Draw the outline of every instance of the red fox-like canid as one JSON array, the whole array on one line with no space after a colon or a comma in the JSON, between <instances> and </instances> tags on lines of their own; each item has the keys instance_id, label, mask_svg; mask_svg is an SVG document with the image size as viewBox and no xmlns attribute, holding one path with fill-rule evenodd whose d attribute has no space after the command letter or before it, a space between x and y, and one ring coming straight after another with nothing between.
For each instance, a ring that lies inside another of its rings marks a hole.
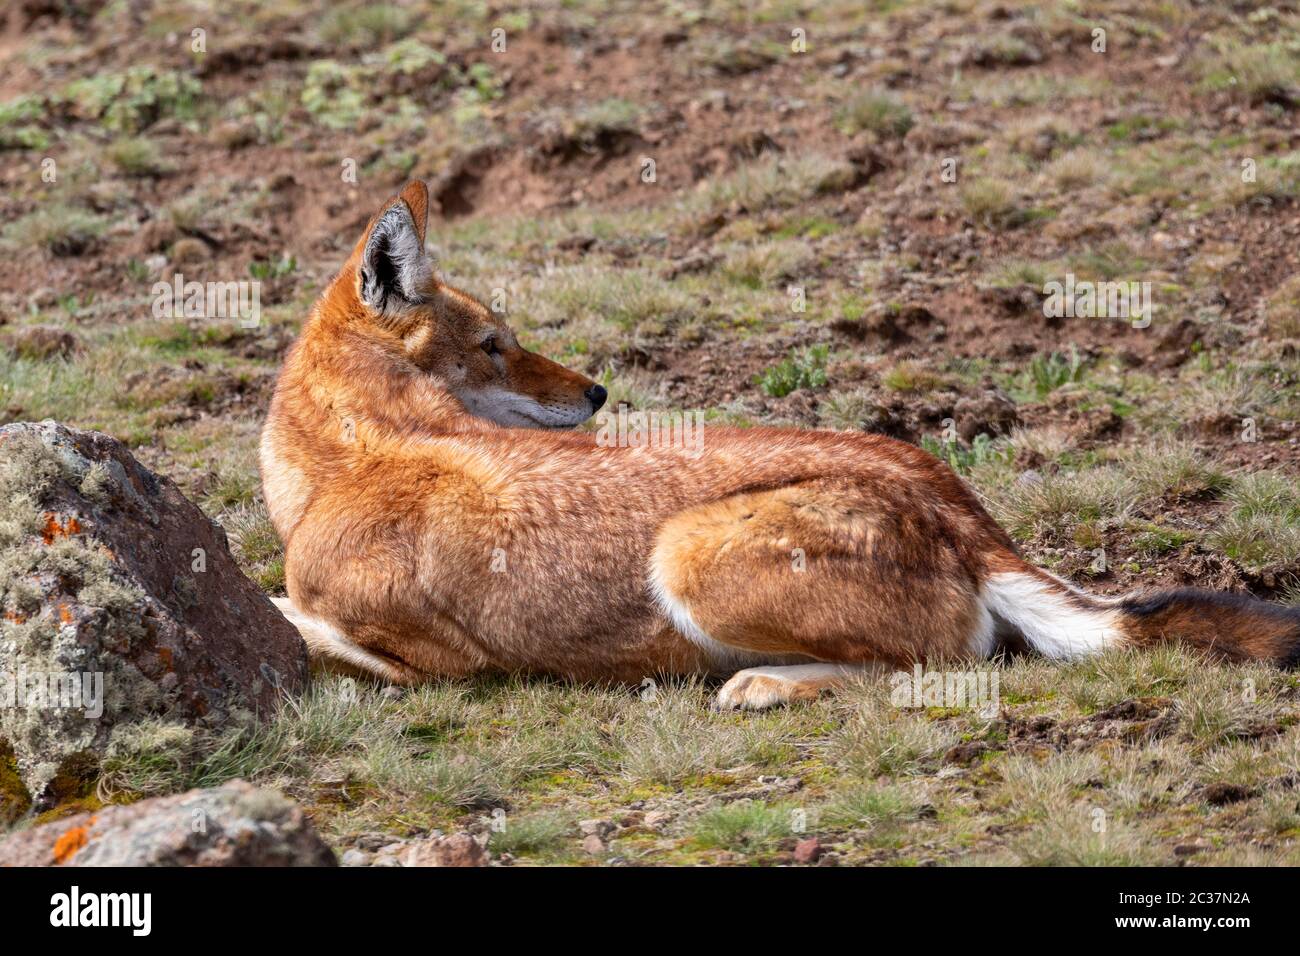
<instances>
[{"instance_id":1,"label":"red fox-like canid","mask_svg":"<svg viewBox=\"0 0 1300 956\"><path fill-rule=\"evenodd\" d=\"M660 674L732 674L718 693L718 706L756 708L814 696L869 668L987 656L1004 644L1062 659L1174 639L1224 656L1295 665L1300 644L1300 612L1245 597L1187 590L1114 600L1093 597L1029 564L948 466L916 447L878 435L763 428L709 428L698 448L608 446L589 433L569 431L599 410L607 394L599 384L523 348L500 316L435 276L424 246L429 193L416 181L383 206L315 307L282 370L262 438L260 457L265 500L285 547L288 599L278 602L322 663L400 683L489 671L549 673L581 680L639 681Z\"/></svg>"}]
</instances>

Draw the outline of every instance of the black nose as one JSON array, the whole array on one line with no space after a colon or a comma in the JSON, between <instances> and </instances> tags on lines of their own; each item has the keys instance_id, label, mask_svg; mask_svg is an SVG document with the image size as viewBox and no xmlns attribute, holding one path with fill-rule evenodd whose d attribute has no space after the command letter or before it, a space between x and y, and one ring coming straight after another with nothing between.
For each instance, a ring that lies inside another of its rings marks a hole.
<instances>
[{"instance_id":1,"label":"black nose","mask_svg":"<svg viewBox=\"0 0 1300 956\"><path fill-rule=\"evenodd\" d=\"M588 389L584 394L592 404L593 413L601 408L605 402L608 394L606 388L598 384Z\"/></svg>"}]
</instances>

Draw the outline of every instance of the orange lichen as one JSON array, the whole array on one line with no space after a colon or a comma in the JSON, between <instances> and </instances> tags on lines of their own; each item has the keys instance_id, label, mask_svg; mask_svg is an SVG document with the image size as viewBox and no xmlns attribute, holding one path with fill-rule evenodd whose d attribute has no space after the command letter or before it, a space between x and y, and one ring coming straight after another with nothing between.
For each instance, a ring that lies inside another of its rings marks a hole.
<instances>
[{"instance_id":1,"label":"orange lichen","mask_svg":"<svg viewBox=\"0 0 1300 956\"><path fill-rule=\"evenodd\" d=\"M65 832L56 840L53 850L53 860L56 865L62 865L66 863L82 848L89 842L88 826L94 823L95 817L91 817L87 825L73 827Z\"/></svg>"},{"instance_id":2,"label":"orange lichen","mask_svg":"<svg viewBox=\"0 0 1300 956\"><path fill-rule=\"evenodd\" d=\"M42 531L42 539L46 545L52 544L57 538L64 537L82 532L82 527L76 516L70 516L61 521L59 515L53 511L44 513L45 521Z\"/></svg>"}]
</instances>

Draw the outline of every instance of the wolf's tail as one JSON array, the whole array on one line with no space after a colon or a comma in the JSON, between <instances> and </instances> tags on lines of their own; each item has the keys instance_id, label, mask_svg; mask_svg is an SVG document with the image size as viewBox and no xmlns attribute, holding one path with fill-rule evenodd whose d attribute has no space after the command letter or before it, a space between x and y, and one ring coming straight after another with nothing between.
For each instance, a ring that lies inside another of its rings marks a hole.
<instances>
[{"instance_id":1,"label":"wolf's tail","mask_svg":"<svg viewBox=\"0 0 1300 956\"><path fill-rule=\"evenodd\" d=\"M1192 589L1183 589L1112 599L1091 596L1037 568L1024 564L1022 569L999 571L988 576L982 591L983 604L992 617L999 637L1021 641L1030 649L1051 658L1064 659L1091 655L1113 647L1144 647L1166 642L1181 643L1232 661L1264 660L1289 669L1300 665L1300 609L1287 608L1247 596Z\"/></svg>"}]
</instances>

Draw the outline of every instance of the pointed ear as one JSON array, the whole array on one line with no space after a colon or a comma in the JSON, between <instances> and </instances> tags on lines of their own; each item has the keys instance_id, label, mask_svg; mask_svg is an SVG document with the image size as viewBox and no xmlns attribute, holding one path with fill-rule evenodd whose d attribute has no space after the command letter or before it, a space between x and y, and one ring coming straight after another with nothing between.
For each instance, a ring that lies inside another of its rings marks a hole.
<instances>
[{"instance_id":1,"label":"pointed ear","mask_svg":"<svg viewBox=\"0 0 1300 956\"><path fill-rule=\"evenodd\" d=\"M399 311L406 306L423 301L427 298L432 278L432 267L424 249L424 225L427 214L427 195L426 191L422 212L416 213L404 198L390 202L374 223L365 241L358 269L358 289L361 300L379 313Z\"/></svg>"},{"instance_id":2,"label":"pointed ear","mask_svg":"<svg viewBox=\"0 0 1300 956\"><path fill-rule=\"evenodd\" d=\"M399 196L407 205L411 211L418 236L422 245L425 241L429 201L429 191L426 184L419 180L413 180L406 185Z\"/></svg>"}]
</instances>

